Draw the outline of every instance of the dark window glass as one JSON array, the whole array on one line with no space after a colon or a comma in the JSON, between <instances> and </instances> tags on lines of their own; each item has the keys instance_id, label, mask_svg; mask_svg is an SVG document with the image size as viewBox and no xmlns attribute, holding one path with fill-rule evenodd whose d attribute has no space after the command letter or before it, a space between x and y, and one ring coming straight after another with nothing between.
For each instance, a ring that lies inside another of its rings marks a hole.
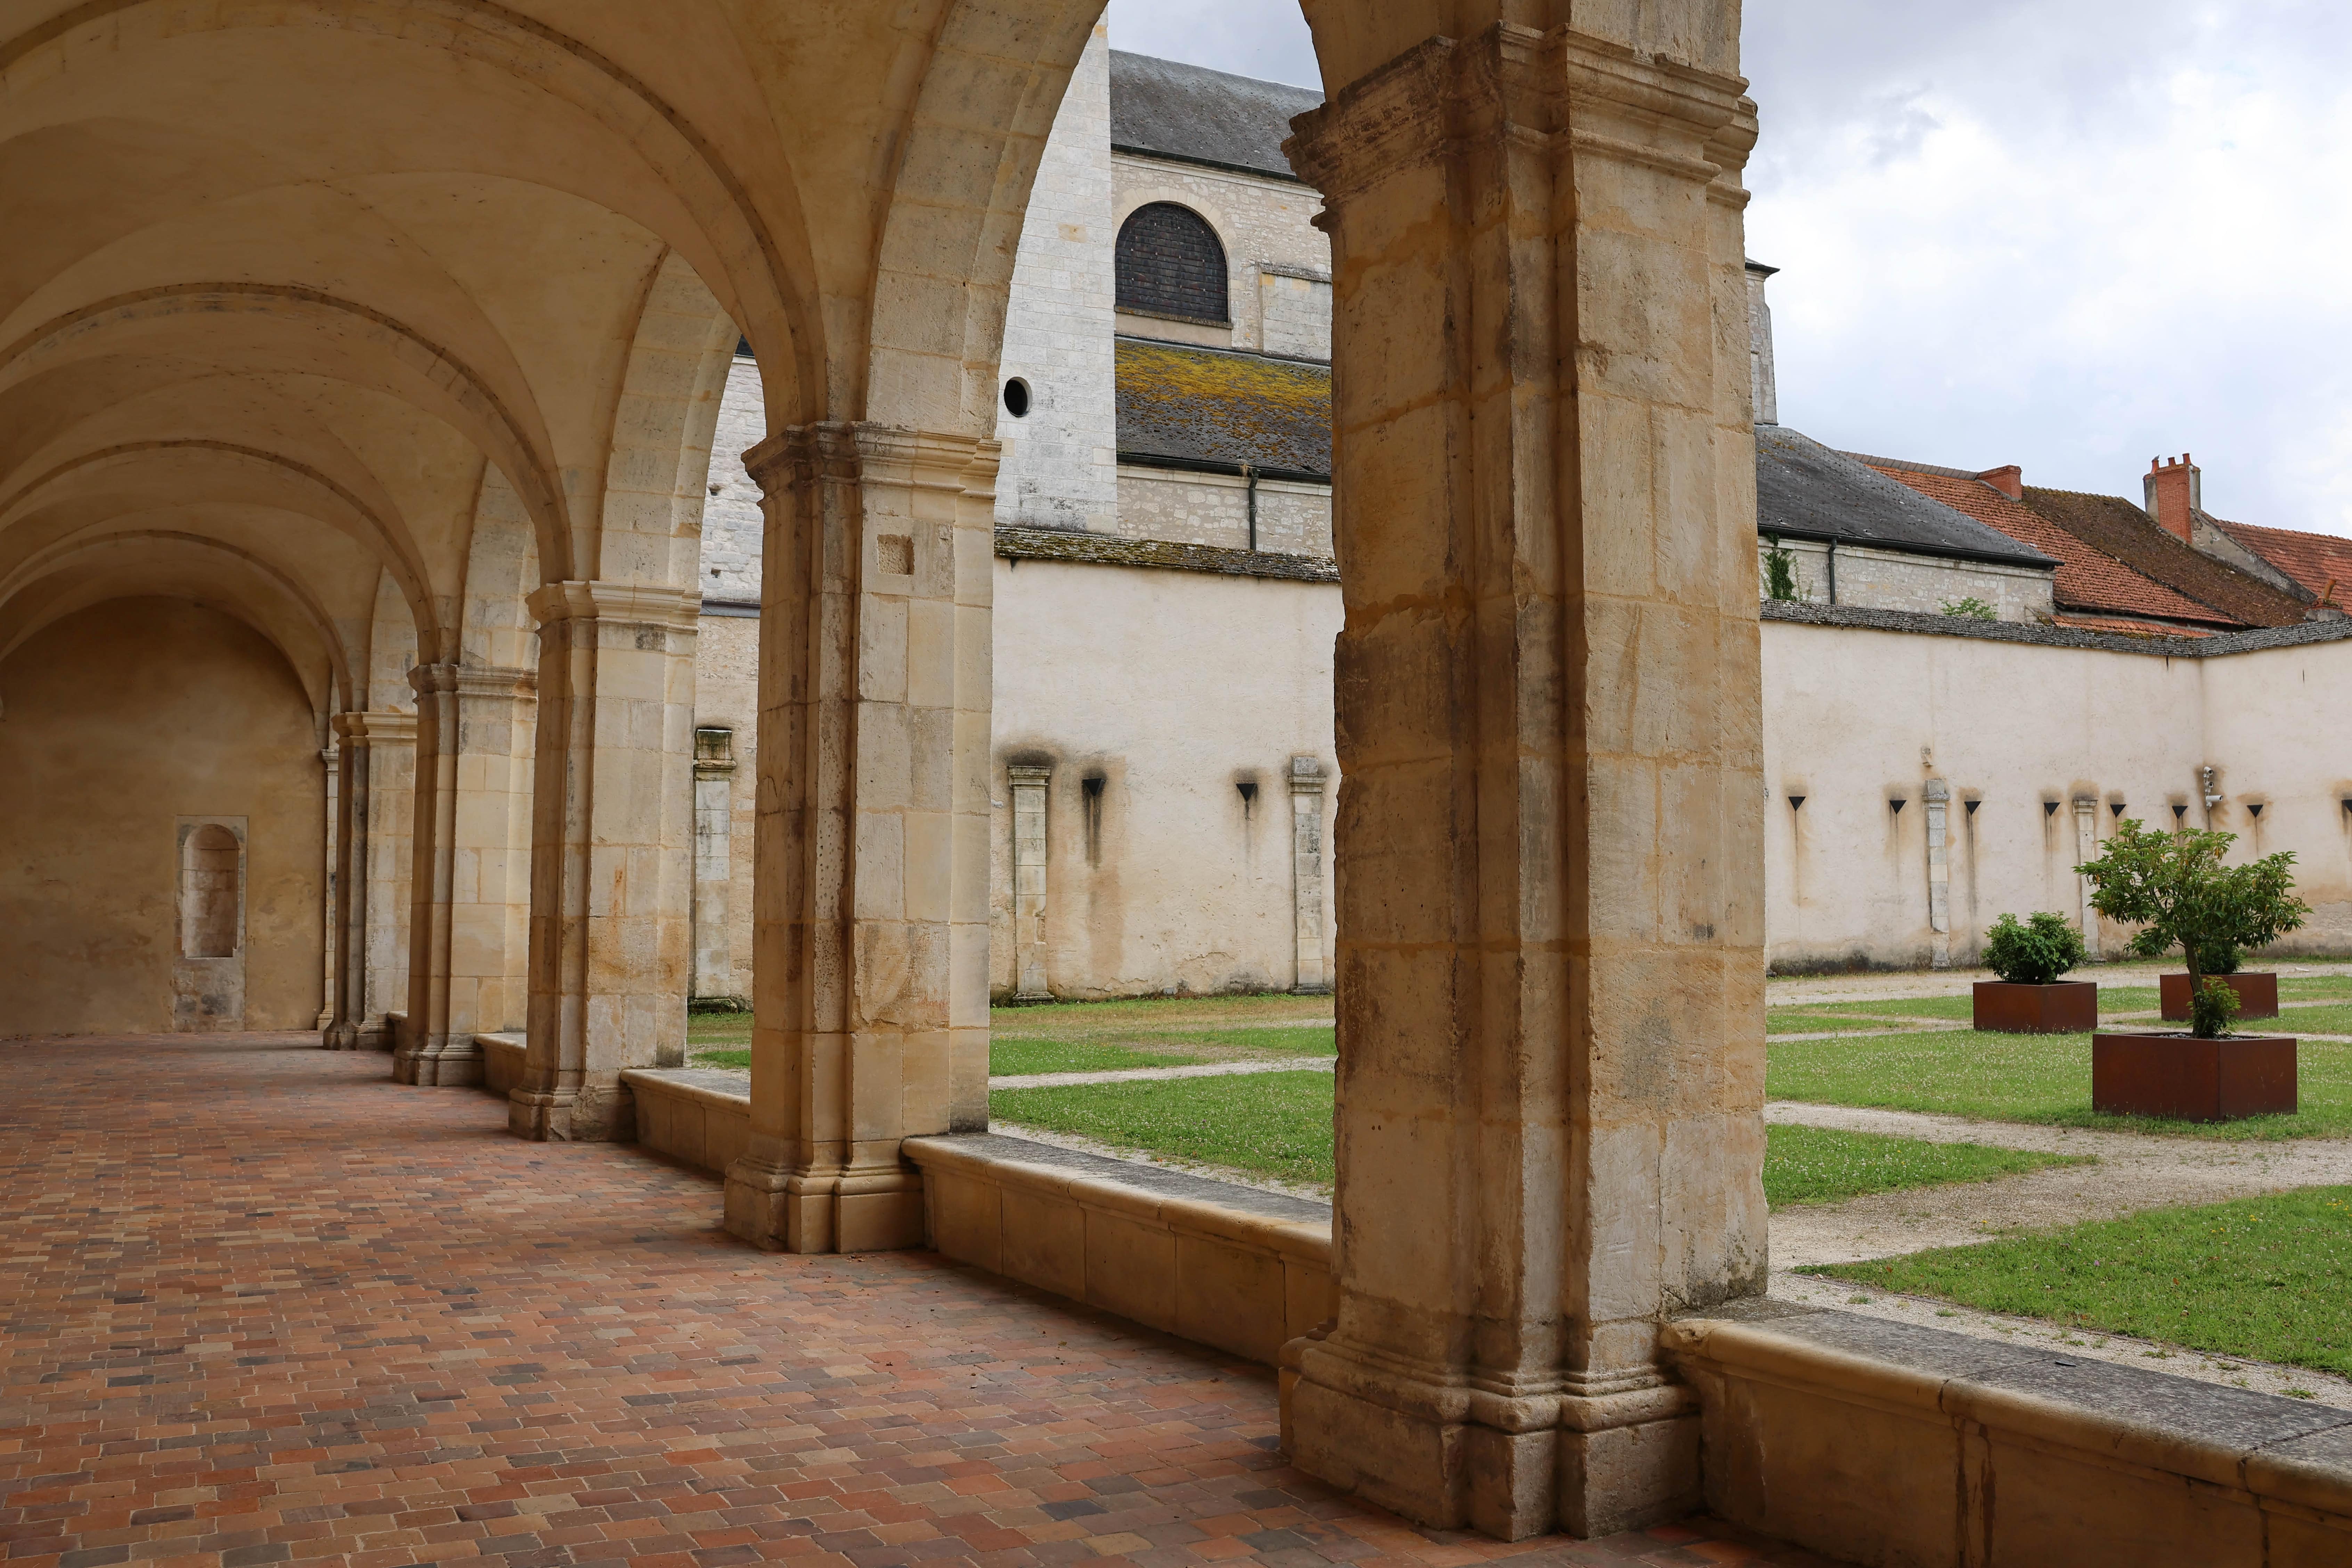
<instances>
[{"instance_id":1,"label":"dark window glass","mask_svg":"<svg viewBox=\"0 0 2352 1568\"><path fill-rule=\"evenodd\" d=\"M1116 258L1117 306L1120 310L1217 326L1229 325L1226 258L1213 229L1198 215L1176 204L1158 203L1140 207L1128 217L1118 237Z\"/></svg>"}]
</instances>

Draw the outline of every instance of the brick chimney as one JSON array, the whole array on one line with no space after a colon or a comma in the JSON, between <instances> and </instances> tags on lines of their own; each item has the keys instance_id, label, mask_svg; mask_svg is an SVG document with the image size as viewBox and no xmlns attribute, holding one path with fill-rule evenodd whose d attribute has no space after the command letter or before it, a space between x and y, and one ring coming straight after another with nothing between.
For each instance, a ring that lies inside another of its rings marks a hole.
<instances>
[{"instance_id":1,"label":"brick chimney","mask_svg":"<svg viewBox=\"0 0 2352 1568\"><path fill-rule=\"evenodd\" d=\"M2186 542L2194 542L2194 514L2201 509L2200 472L2186 452L2178 460L2152 459L2150 471L2144 479L2145 510L2163 528Z\"/></svg>"},{"instance_id":2,"label":"brick chimney","mask_svg":"<svg viewBox=\"0 0 2352 1568\"><path fill-rule=\"evenodd\" d=\"M2022 500L2022 478L2021 466L2012 464L2000 468L1985 470L1976 476L1979 479L2014 500Z\"/></svg>"}]
</instances>

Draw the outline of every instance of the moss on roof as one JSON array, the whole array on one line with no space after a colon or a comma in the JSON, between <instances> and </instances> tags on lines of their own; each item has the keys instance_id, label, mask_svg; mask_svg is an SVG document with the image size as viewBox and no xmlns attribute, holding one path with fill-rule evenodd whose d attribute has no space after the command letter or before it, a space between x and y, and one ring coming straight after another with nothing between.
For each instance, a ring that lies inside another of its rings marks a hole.
<instances>
[{"instance_id":1,"label":"moss on roof","mask_svg":"<svg viewBox=\"0 0 2352 1568\"><path fill-rule=\"evenodd\" d=\"M1186 461L1238 464L1328 478L1331 470L1331 372L1327 365L1249 353L1121 338L1117 344L1118 444L1121 453Z\"/></svg>"}]
</instances>

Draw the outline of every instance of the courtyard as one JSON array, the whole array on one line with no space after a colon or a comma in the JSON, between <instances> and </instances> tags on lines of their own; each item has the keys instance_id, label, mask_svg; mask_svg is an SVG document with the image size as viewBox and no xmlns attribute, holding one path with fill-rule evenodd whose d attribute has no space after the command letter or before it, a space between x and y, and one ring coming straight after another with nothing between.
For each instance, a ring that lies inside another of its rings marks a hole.
<instances>
[{"instance_id":1,"label":"courtyard","mask_svg":"<svg viewBox=\"0 0 2352 1568\"><path fill-rule=\"evenodd\" d=\"M2352 1408L2352 964L2313 961L2281 964L2282 1028L2301 1037L2298 1113L2203 1126L2103 1116L2090 1109L2088 1037L1980 1035L1967 1026L1973 971L1775 980L1769 1000L1767 1191L1776 1298L2017 1342L2059 1344L2075 1354ZM1332 1017L1328 998L1269 994L1003 1007L995 1010L991 1106L998 1130L1073 1149L1327 1201L1332 1187ZM2106 1026L2157 1028L2156 965L2105 964L2095 970ZM708 1068L739 1065L728 1046L748 1020L697 1017L695 1059Z\"/></svg>"}]
</instances>

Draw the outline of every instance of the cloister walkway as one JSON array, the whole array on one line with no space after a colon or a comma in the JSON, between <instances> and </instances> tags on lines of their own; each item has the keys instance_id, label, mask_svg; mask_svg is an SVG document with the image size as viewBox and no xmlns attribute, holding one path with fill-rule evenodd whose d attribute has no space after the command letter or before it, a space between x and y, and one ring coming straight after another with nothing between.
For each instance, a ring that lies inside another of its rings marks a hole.
<instances>
[{"instance_id":1,"label":"cloister walkway","mask_svg":"<svg viewBox=\"0 0 2352 1568\"><path fill-rule=\"evenodd\" d=\"M503 1105L485 1094L394 1086L380 1056L321 1052L309 1035L84 1038L0 1044L0 1540L12 1568L88 1568L121 1562L209 1568L337 1559L370 1568L490 1557L511 1568L627 1559L665 1568L715 1568L764 1559L869 1568L901 1563L1812 1563L1704 1525L1581 1544L1427 1534L1331 1492L1281 1463L1272 1375L917 1252L811 1258L761 1254L718 1231L716 1184L627 1145L527 1143L506 1135Z\"/></svg>"}]
</instances>

